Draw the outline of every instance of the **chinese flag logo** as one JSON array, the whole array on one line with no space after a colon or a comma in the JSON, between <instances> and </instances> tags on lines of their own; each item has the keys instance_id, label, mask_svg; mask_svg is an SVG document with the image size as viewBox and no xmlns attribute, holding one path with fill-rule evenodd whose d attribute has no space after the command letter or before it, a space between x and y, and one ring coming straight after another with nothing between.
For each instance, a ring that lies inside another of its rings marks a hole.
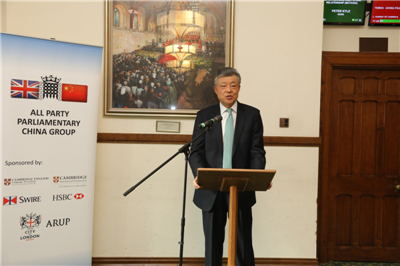
<instances>
[{"instance_id":1,"label":"chinese flag logo","mask_svg":"<svg viewBox=\"0 0 400 266\"><path fill-rule=\"evenodd\" d=\"M87 102L87 94L88 88L86 85L66 84L62 84L62 88L61 99L63 101L82 102Z\"/></svg>"}]
</instances>

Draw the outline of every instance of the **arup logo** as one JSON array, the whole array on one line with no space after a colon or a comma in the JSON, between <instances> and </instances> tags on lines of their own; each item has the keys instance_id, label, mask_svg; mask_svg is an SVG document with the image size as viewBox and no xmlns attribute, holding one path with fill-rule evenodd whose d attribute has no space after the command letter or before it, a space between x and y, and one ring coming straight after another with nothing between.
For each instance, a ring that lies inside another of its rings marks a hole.
<instances>
[{"instance_id":1,"label":"arup logo","mask_svg":"<svg viewBox=\"0 0 400 266\"><path fill-rule=\"evenodd\" d=\"M75 194L74 198L77 199L81 199L85 196L81 193L76 193L78 194Z\"/></svg>"},{"instance_id":2,"label":"arup logo","mask_svg":"<svg viewBox=\"0 0 400 266\"><path fill-rule=\"evenodd\" d=\"M58 219L48 220L47 225L46 223L46 228L49 227L53 227L57 226L58 227L67 226L71 219L69 218L61 218L63 219Z\"/></svg>"},{"instance_id":3,"label":"arup logo","mask_svg":"<svg viewBox=\"0 0 400 266\"><path fill-rule=\"evenodd\" d=\"M16 205L17 203L17 196L9 196L7 197L3 197L3 206L6 205Z\"/></svg>"}]
</instances>

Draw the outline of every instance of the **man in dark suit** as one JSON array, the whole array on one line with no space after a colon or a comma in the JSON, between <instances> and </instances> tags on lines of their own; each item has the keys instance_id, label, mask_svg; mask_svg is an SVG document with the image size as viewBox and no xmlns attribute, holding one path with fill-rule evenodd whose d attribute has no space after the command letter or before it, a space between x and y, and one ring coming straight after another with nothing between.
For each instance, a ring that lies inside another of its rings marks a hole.
<instances>
[{"instance_id":1,"label":"man in dark suit","mask_svg":"<svg viewBox=\"0 0 400 266\"><path fill-rule=\"evenodd\" d=\"M203 227L205 238L205 257L207 266L222 265L223 247L225 228L229 206L229 192L198 190L201 186L197 181L197 168L228 168L251 169L264 169L266 164L263 137L263 125L259 110L250 106L239 103L237 100L240 89L241 78L236 69L227 67L219 70L214 80L214 90L220 102L219 104L205 108L197 113L193 135L193 139L203 132L195 126L218 115L223 117L222 121L213 125L211 130L193 144L189 160L195 179L193 183L195 190L193 202L202 210L203 220ZM237 266L254 266L254 254L252 244L252 218L251 207L256 203L255 192L239 192L239 199L237 255L236 262Z\"/></svg>"}]
</instances>

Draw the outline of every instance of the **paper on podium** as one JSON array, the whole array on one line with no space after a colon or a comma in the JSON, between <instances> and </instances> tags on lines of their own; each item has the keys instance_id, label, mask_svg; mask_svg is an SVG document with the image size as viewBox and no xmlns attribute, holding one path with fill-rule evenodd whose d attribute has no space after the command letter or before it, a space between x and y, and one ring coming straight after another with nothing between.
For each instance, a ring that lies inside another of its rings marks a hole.
<instances>
[{"instance_id":1,"label":"paper on podium","mask_svg":"<svg viewBox=\"0 0 400 266\"><path fill-rule=\"evenodd\" d=\"M198 180L198 184L203 187L199 189L208 190L212 190L229 191L230 186L235 185L237 186L239 192L248 191L266 191L268 188L277 170L242 169L233 169L211 168L199 168L197 174Z\"/></svg>"}]
</instances>

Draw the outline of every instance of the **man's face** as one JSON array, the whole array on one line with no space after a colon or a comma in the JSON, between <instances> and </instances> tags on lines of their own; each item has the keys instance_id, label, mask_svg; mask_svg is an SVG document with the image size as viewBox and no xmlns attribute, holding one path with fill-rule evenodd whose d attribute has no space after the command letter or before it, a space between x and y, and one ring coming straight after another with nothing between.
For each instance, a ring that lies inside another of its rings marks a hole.
<instances>
[{"instance_id":1,"label":"man's face","mask_svg":"<svg viewBox=\"0 0 400 266\"><path fill-rule=\"evenodd\" d=\"M235 74L232 76L222 77L218 78L217 82L217 86L214 86L214 90L219 100L222 104L224 106L227 108L231 108L236 101L237 100L240 89L238 78Z\"/></svg>"}]
</instances>

